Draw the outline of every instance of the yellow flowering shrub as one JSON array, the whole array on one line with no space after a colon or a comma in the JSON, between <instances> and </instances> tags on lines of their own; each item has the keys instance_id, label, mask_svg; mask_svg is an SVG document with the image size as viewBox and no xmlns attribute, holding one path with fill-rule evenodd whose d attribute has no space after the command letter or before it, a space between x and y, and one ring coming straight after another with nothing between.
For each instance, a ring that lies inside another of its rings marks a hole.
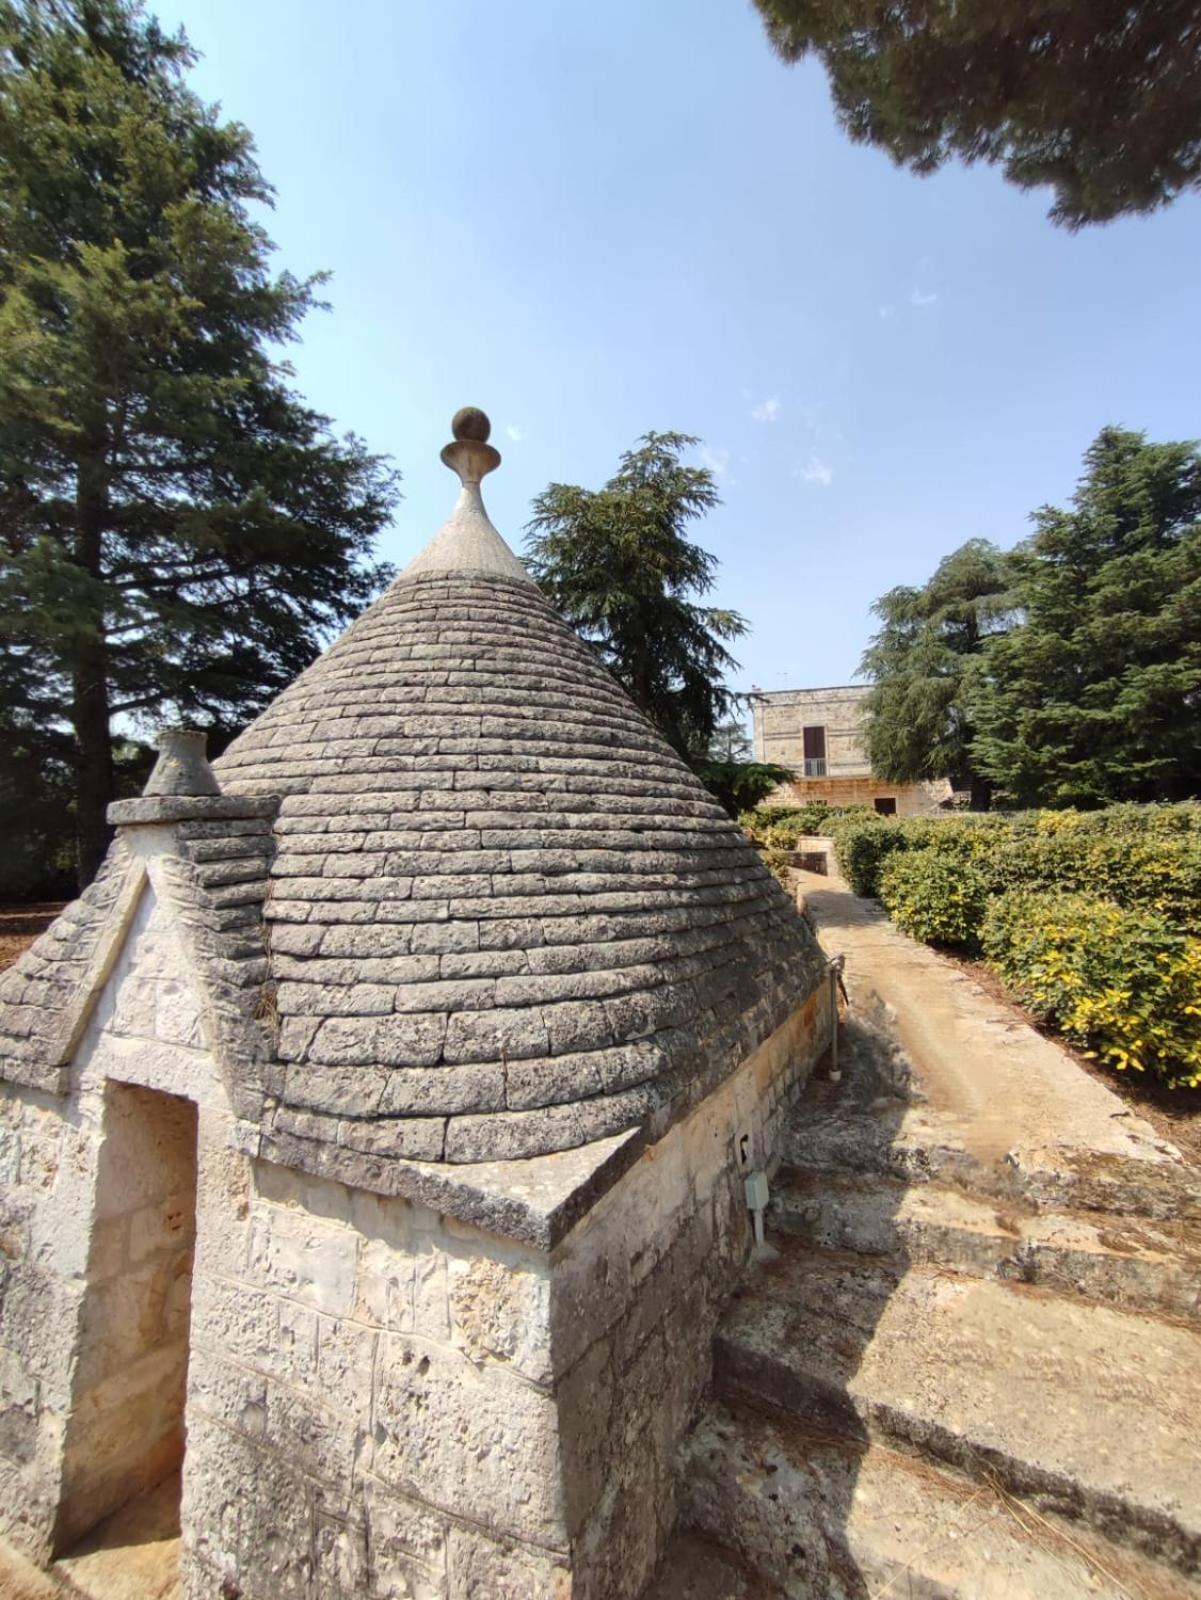
<instances>
[{"instance_id":1,"label":"yellow flowering shrub","mask_svg":"<svg viewBox=\"0 0 1201 1600\"><path fill-rule=\"evenodd\" d=\"M993 897L983 920L982 943L987 960L1007 987L1037 1016L1099 1059L1118 1069L1153 1073L1172 1086L1201 1086L1201 940L1182 931L1154 911L1129 909L1092 895L1017 891Z\"/></svg>"},{"instance_id":2,"label":"yellow flowering shrub","mask_svg":"<svg viewBox=\"0 0 1201 1600\"><path fill-rule=\"evenodd\" d=\"M879 896L894 923L913 938L926 942L974 951L988 899L988 886L982 875L969 864L948 860L932 849L894 854L884 860L879 872Z\"/></svg>"}]
</instances>

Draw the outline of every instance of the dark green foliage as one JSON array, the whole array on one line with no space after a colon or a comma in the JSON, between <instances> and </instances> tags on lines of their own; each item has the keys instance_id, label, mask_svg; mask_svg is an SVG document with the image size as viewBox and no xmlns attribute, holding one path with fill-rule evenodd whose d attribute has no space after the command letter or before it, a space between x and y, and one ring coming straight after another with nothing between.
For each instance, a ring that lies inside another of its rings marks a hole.
<instances>
[{"instance_id":1,"label":"dark green foliage","mask_svg":"<svg viewBox=\"0 0 1201 1600\"><path fill-rule=\"evenodd\" d=\"M753 758L753 742L747 731L745 720L741 717L731 716L717 725L709 742L707 753L708 760L737 763L749 763Z\"/></svg>"},{"instance_id":2,"label":"dark green foliage","mask_svg":"<svg viewBox=\"0 0 1201 1600\"><path fill-rule=\"evenodd\" d=\"M972 763L1016 804L1092 807L1118 800L1180 799L1201 794L1201 453L1189 443L1148 444L1143 434L1106 428L1086 454L1086 471L1069 511L1047 506L1035 514L1036 532L1009 557L1021 620L1005 634L990 639L965 683L965 704L978 732L971 745Z\"/></svg>"},{"instance_id":3,"label":"dark green foliage","mask_svg":"<svg viewBox=\"0 0 1201 1600\"><path fill-rule=\"evenodd\" d=\"M1118 1070L1151 1071L1173 1087L1201 1085L1201 940L1189 936L1153 910L1124 908L1094 894L1040 893L1018 889L992 900L982 928L982 945L991 965L1012 993L1040 1019Z\"/></svg>"},{"instance_id":4,"label":"dark green foliage","mask_svg":"<svg viewBox=\"0 0 1201 1600\"><path fill-rule=\"evenodd\" d=\"M924 175L954 158L1000 165L1008 180L1024 188L1050 185L1055 195L1051 218L1072 227L1155 209L1201 183L1201 9L1196 0L1162 0L1137 6L1121 0L898 0L756 0L774 48L789 63L815 53L829 74L837 114L851 138L883 148L900 164Z\"/></svg>"},{"instance_id":5,"label":"dark green foliage","mask_svg":"<svg viewBox=\"0 0 1201 1600\"><path fill-rule=\"evenodd\" d=\"M1091 813L1050 811L869 824L850 822L836 831L840 865L857 893L879 894L895 923L915 938L975 954L981 947L1003 981L1037 1016L1114 1067L1153 1071L1173 1085L1201 1083L1201 805L1122 806Z\"/></svg>"},{"instance_id":6,"label":"dark green foliage","mask_svg":"<svg viewBox=\"0 0 1201 1600\"><path fill-rule=\"evenodd\" d=\"M696 774L734 819L754 806L764 797L793 776L790 769L771 764L748 761L722 761L703 757L693 759L691 765Z\"/></svg>"},{"instance_id":7,"label":"dark green foliage","mask_svg":"<svg viewBox=\"0 0 1201 1600\"><path fill-rule=\"evenodd\" d=\"M317 282L270 274L271 243L252 213L271 194L255 163L250 135L195 98L183 79L193 57L183 37L168 37L129 0L0 0L0 624L3 628L0 708L20 728L71 730L81 875L90 878L106 845L104 809L115 792L112 717L170 715L227 729L251 717L314 656L330 628L352 617L386 576L368 558L395 497L394 477L357 441L332 438L327 420L299 400L275 351L314 305Z\"/></svg>"},{"instance_id":8,"label":"dark green foliage","mask_svg":"<svg viewBox=\"0 0 1201 1600\"><path fill-rule=\"evenodd\" d=\"M861 672L873 681L866 703L866 742L873 772L894 783L936 778L969 778L975 807L987 808L987 785L971 774L970 748L974 732L963 702L963 678L970 660L980 652L987 638L1003 626L1009 612L1006 558L990 542L972 539L943 560L929 582L921 588L899 587L888 592L872 607L882 624L862 658Z\"/></svg>"},{"instance_id":9,"label":"dark green foliage","mask_svg":"<svg viewBox=\"0 0 1201 1600\"><path fill-rule=\"evenodd\" d=\"M891 853L909 848L910 840L903 824L857 817L833 825L832 831L838 863L853 892L864 897L875 897L878 893L880 868Z\"/></svg>"},{"instance_id":10,"label":"dark green foliage","mask_svg":"<svg viewBox=\"0 0 1201 1600\"><path fill-rule=\"evenodd\" d=\"M911 937L924 942L974 952L989 897L988 884L983 874L969 865L930 849L893 854L884 860L879 873L879 895L893 922Z\"/></svg>"},{"instance_id":11,"label":"dark green foliage","mask_svg":"<svg viewBox=\"0 0 1201 1600\"><path fill-rule=\"evenodd\" d=\"M553 483L533 501L534 514L527 530L527 565L554 605L601 658L673 746L688 759L706 759L719 726L729 717L735 699L722 682L724 673L737 665L724 645L747 631L738 613L695 603L714 586L717 559L684 536L688 525L720 502L710 471L681 461L684 451L699 442L687 434L651 432L622 456L618 472L598 491Z\"/></svg>"}]
</instances>

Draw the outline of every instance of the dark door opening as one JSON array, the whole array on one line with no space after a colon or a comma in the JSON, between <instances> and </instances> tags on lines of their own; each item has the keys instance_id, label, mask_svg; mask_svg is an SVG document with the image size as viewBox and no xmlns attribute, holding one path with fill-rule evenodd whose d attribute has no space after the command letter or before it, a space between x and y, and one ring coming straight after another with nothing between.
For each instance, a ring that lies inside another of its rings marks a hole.
<instances>
[{"instance_id":1,"label":"dark door opening","mask_svg":"<svg viewBox=\"0 0 1201 1600\"><path fill-rule=\"evenodd\" d=\"M897 803L894 797L880 797L873 801L875 811L882 815L895 815L897 810Z\"/></svg>"}]
</instances>

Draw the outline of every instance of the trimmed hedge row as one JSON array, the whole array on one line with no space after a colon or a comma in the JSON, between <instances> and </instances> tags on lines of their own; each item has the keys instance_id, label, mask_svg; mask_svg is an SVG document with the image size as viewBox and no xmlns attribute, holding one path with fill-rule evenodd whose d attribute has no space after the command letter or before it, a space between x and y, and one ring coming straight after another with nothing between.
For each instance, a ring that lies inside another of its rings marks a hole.
<instances>
[{"instance_id":1,"label":"trimmed hedge row","mask_svg":"<svg viewBox=\"0 0 1201 1600\"><path fill-rule=\"evenodd\" d=\"M995 897L989 906L981 932L984 953L1002 981L1037 1017L1118 1070L1150 1071L1172 1087L1201 1087L1201 939L1183 934L1154 912L1133 911L1094 896L1079 894L1039 894L1018 890Z\"/></svg>"},{"instance_id":2,"label":"trimmed hedge row","mask_svg":"<svg viewBox=\"0 0 1201 1600\"><path fill-rule=\"evenodd\" d=\"M1038 1017L1115 1068L1154 1072L1172 1086L1201 1084L1201 804L1119 806L1098 813L1050 812L893 821L847 819L833 826L840 866L856 893L879 896L896 924L916 939L984 956L1004 983Z\"/></svg>"},{"instance_id":3,"label":"trimmed hedge row","mask_svg":"<svg viewBox=\"0 0 1201 1600\"><path fill-rule=\"evenodd\" d=\"M829 833L833 826L856 822L865 823L877 816L873 809L861 806L838 807L819 800L797 805L762 806L742 814L737 820L759 850L793 851L802 836Z\"/></svg>"},{"instance_id":4,"label":"trimmed hedge row","mask_svg":"<svg viewBox=\"0 0 1201 1600\"><path fill-rule=\"evenodd\" d=\"M933 851L942 859L979 874L989 896L1016 889L1092 894L1129 908L1154 910L1184 931L1201 934L1201 805L1186 803L1177 805L1119 806L1095 813L1039 812L892 821L849 819L832 824L840 866L856 894L881 896L884 863L897 854Z\"/></svg>"}]
</instances>

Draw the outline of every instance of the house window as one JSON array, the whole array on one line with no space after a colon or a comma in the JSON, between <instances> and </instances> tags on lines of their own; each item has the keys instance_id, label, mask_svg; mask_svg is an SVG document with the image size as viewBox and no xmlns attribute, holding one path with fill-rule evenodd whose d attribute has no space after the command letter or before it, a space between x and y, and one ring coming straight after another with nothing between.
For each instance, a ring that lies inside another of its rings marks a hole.
<instances>
[{"instance_id":1,"label":"house window","mask_svg":"<svg viewBox=\"0 0 1201 1600\"><path fill-rule=\"evenodd\" d=\"M824 726L805 726L803 730L804 773L806 777L822 777L826 775L826 731Z\"/></svg>"},{"instance_id":2,"label":"house window","mask_svg":"<svg viewBox=\"0 0 1201 1600\"><path fill-rule=\"evenodd\" d=\"M895 797L880 797L873 800L874 808L877 813L890 816L896 815L897 803Z\"/></svg>"}]
</instances>

